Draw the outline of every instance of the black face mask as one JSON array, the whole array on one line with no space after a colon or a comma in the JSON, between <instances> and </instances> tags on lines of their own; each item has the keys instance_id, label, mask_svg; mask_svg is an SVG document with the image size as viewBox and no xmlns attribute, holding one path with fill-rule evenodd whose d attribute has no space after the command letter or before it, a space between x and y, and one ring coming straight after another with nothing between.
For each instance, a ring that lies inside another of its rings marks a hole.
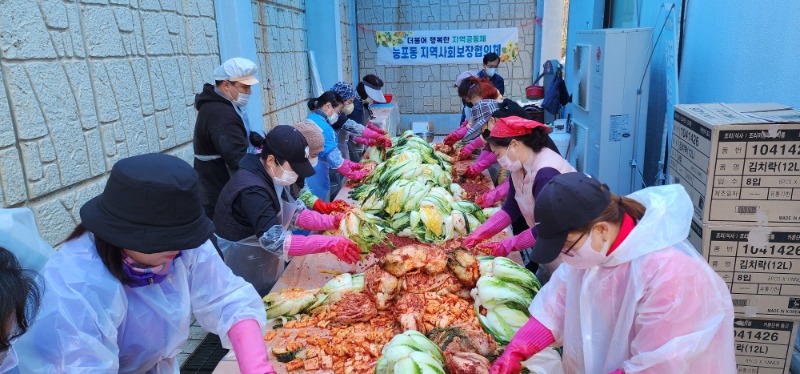
<instances>
[{"instance_id":1,"label":"black face mask","mask_svg":"<svg viewBox=\"0 0 800 374\"><path fill-rule=\"evenodd\" d=\"M490 130L488 129L484 129L481 135L485 141L487 139L490 137Z\"/></svg>"}]
</instances>

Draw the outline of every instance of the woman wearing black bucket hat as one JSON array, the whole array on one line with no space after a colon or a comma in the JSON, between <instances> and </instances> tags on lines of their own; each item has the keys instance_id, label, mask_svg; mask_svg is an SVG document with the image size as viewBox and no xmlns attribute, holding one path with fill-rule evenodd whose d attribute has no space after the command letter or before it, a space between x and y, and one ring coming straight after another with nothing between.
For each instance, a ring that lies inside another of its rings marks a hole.
<instances>
[{"instance_id":1,"label":"woman wearing black bucket hat","mask_svg":"<svg viewBox=\"0 0 800 374\"><path fill-rule=\"evenodd\" d=\"M538 195L534 211L538 233L532 256L536 262L546 263L560 257L564 262L535 297L529 309L532 317L516 334L492 368L492 373L519 373L520 363L553 343L563 345L563 369L569 373L735 373L733 314L731 296L724 282L686 240L693 213L692 203L684 188L676 184L643 189L625 197L615 195L603 184L586 174L576 172L555 176Z\"/></svg>"},{"instance_id":2,"label":"woman wearing black bucket hat","mask_svg":"<svg viewBox=\"0 0 800 374\"><path fill-rule=\"evenodd\" d=\"M297 181L298 177L307 178L315 172L309 160L309 150L307 142L300 131L289 125L279 125L266 134L260 155L245 155L240 163L240 168L222 190L215 210L214 223L217 229L218 243L224 255L225 261L235 273L254 285L261 296L266 295L280 276L289 257L325 252L332 252L342 261L354 264L360 257L360 250L351 240L340 236L293 234L291 230L301 229L305 230L324 231L338 227L342 215L325 215L306 208L304 203L292 195L289 188Z\"/></svg>"},{"instance_id":3,"label":"woman wearing black bucket hat","mask_svg":"<svg viewBox=\"0 0 800 374\"><path fill-rule=\"evenodd\" d=\"M44 288L41 310L28 332L14 345L20 357L20 371L26 373L74 372L127 372L178 373L177 354L189 335L189 327L193 315L204 329L220 336L223 346L234 349L242 372L253 373L275 372L268 361L262 335L266 320L265 311L257 293L252 286L231 272L208 239L214 231L201 206L196 173L189 164L175 157L161 154L147 154L119 160L113 167L103 193L84 204L80 211L82 222L40 272Z\"/></svg>"}]
</instances>

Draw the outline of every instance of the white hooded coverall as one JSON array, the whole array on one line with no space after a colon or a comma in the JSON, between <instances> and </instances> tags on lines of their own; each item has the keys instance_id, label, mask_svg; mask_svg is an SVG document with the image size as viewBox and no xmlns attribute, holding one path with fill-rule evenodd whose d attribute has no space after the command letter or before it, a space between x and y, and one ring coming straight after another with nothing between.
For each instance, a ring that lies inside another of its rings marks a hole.
<instances>
[{"instance_id":1,"label":"white hooded coverall","mask_svg":"<svg viewBox=\"0 0 800 374\"><path fill-rule=\"evenodd\" d=\"M646 213L627 237L599 266L584 270L562 264L536 296L530 308L531 315L551 331L558 345L563 345L563 364L565 373L607 374L621 368L628 374L641 373L675 374L682 373L696 373L733 374L737 372L734 354L733 306L728 287L686 240L692 215L692 206L689 196L679 184L642 189L628 196L646 206Z\"/></svg>"}]
</instances>

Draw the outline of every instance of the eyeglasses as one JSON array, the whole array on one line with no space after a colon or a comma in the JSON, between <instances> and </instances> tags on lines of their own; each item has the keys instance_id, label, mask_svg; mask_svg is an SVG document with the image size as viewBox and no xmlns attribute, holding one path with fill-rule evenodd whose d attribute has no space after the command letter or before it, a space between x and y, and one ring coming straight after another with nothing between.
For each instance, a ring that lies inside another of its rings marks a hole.
<instances>
[{"instance_id":1,"label":"eyeglasses","mask_svg":"<svg viewBox=\"0 0 800 374\"><path fill-rule=\"evenodd\" d=\"M568 255L571 250L573 250L573 249L577 243L581 241L582 239L586 234L585 232L583 233L582 233L580 237L575 241L573 243L566 251L562 251L562 254L567 255Z\"/></svg>"}]
</instances>

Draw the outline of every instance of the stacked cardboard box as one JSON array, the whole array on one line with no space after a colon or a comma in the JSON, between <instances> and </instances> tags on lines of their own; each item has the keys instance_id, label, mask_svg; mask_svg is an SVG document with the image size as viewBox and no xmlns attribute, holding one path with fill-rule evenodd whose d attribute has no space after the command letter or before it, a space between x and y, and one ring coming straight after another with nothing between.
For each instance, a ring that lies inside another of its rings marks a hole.
<instances>
[{"instance_id":1,"label":"stacked cardboard box","mask_svg":"<svg viewBox=\"0 0 800 374\"><path fill-rule=\"evenodd\" d=\"M784 105L768 103L764 104L692 104L676 106L671 149L670 174L674 182L682 184L690 195L694 206L694 215L689 240L725 281L730 289L737 318L735 322L738 373L788 373L800 318L800 112Z\"/></svg>"}]
</instances>

